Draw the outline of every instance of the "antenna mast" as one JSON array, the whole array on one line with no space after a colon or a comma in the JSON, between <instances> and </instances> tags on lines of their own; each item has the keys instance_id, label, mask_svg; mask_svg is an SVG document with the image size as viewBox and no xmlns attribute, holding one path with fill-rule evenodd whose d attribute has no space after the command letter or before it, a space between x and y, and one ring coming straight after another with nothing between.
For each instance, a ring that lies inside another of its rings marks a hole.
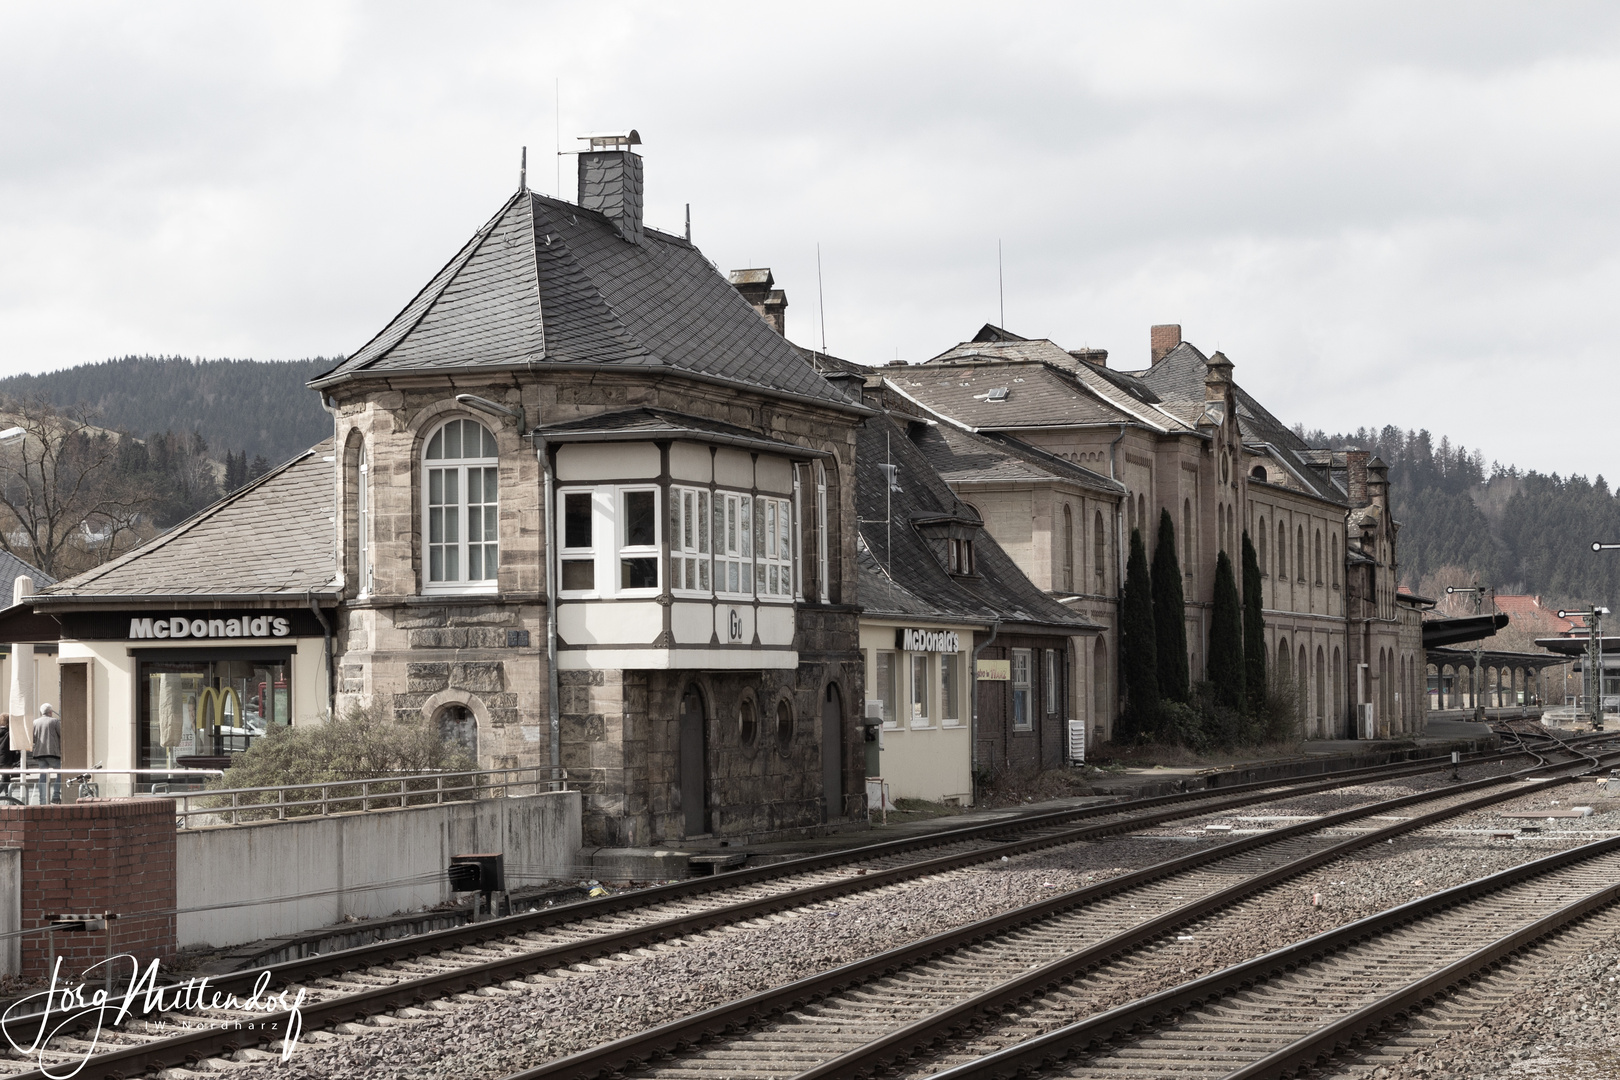
<instances>
[{"instance_id":1,"label":"antenna mast","mask_svg":"<svg viewBox=\"0 0 1620 1080\"><path fill-rule=\"evenodd\" d=\"M526 145L521 149L520 164L520 191L527 191L526 172Z\"/></svg>"},{"instance_id":2,"label":"antenna mast","mask_svg":"<svg viewBox=\"0 0 1620 1080\"><path fill-rule=\"evenodd\" d=\"M816 246L817 262L818 297L818 310L821 332L821 350L824 355L827 351L825 327L824 298L822 279L821 256L819 241Z\"/></svg>"},{"instance_id":3,"label":"antenna mast","mask_svg":"<svg viewBox=\"0 0 1620 1080\"><path fill-rule=\"evenodd\" d=\"M1002 251L1002 241L998 237L998 296L999 306L998 325L1005 329L1004 281Z\"/></svg>"}]
</instances>

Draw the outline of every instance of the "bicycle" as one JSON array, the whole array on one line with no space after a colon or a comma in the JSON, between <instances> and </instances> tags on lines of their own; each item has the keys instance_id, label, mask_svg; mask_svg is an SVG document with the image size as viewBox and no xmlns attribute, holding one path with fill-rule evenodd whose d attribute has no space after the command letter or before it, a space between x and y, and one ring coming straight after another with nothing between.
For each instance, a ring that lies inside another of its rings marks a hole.
<instances>
[{"instance_id":1,"label":"bicycle","mask_svg":"<svg viewBox=\"0 0 1620 1080\"><path fill-rule=\"evenodd\" d=\"M96 781L92 772L84 772L66 781L77 786L77 801L99 797L99 785ZM98 762L94 768L99 769L103 766Z\"/></svg>"}]
</instances>

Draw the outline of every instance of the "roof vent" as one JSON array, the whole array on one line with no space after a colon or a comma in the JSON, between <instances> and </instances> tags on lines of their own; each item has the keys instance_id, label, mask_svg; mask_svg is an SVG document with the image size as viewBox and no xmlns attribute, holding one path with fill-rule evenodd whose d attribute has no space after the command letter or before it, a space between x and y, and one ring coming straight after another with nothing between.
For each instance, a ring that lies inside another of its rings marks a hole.
<instances>
[{"instance_id":1,"label":"roof vent","mask_svg":"<svg viewBox=\"0 0 1620 1080\"><path fill-rule=\"evenodd\" d=\"M1009 399L1010 391L1010 387L1003 386L990 389L986 395L986 400L993 402L1003 402Z\"/></svg>"}]
</instances>

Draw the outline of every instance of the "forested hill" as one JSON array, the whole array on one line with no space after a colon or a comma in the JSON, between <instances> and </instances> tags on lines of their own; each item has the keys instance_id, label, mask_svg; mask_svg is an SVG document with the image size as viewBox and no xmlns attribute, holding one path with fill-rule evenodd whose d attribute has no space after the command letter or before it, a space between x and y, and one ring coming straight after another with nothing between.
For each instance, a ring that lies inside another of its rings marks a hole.
<instances>
[{"instance_id":1,"label":"forested hill","mask_svg":"<svg viewBox=\"0 0 1620 1080\"><path fill-rule=\"evenodd\" d=\"M1620 542L1620 502L1602 477L1548 475L1495 463L1487 468L1482 454L1440 439L1437 445L1428 431L1404 431L1390 426L1339 435L1299 431L1312 446L1357 447L1376 453L1390 468L1394 518L1401 523L1398 553L1402 583L1428 595L1466 579L1455 567L1504 593L1537 593L1548 603L1578 605L1593 602L1613 607L1620 601L1620 552L1593 553L1592 541Z\"/></svg>"},{"instance_id":2,"label":"forested hill","mask_svg":"<svg viewBox=\"0 0 1620 1080\"><path fill-rule=\"evenodd\" d=\"M259 456L276 465L331 434L331 419L305 382L339 362L333 357L290 361L196 360L179 357L128 356L51 372L0 379L0 399L42 398L58 406L86 404L98 410L104 426L137 434L169 431L202 434L211 453L242 452L249 461Z\"/></svg>"}]
</instances>

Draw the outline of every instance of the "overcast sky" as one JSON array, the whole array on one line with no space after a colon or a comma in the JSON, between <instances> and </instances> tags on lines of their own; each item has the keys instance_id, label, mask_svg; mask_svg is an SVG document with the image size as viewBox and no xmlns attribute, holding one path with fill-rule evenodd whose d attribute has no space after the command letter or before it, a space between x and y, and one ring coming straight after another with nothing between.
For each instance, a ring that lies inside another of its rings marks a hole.
<instances>
[{"instance_id":1,"label":"overcast sky","mask_svg":"<svg viewBox=\"0 0 1620 1080\"><path fill-rule=\"evenodd\" d=\"M1005 324L1019 334L1108 349L1114 367L1145 367L1150 324L1176 321L1204 351L1225 350L1241 382L1287 422L1339 431L1369 424L1423 427L1524 467L1620 477L1608 459L1620 373L1611 327L1620 286L1620 7L1594 4L775 4L72 3L0 4L0 374L51 369L133 352L280 359L352 352L385 323L517 187L519 146L530 147L530 187L555 194L557 82L564 148L578 132L636 127L644 138L649 223L678 233L690 202L695 240L721 269L769 265L789 295L789 337L819 344L816 245L821 244L828 349L864 362L926 359L998 319L997 244L1004 250ZM572 158L564 159L560 194L573 198Z\"/></svg>"}]
</instances>

